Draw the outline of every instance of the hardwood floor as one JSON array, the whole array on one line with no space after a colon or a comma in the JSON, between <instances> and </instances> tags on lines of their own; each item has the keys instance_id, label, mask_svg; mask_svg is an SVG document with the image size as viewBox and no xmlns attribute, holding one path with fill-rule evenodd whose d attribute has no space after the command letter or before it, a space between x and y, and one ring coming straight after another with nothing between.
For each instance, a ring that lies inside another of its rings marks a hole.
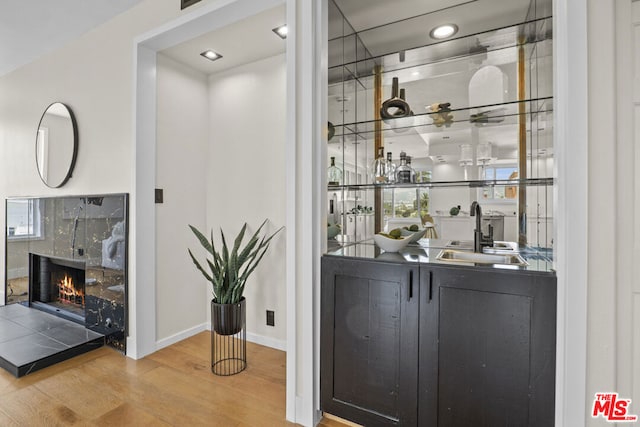
<instances>
[{"instance_id":1,"label":"hardwood floor","mask_svg":"<svg viewBox=\"0 0 640 427\"><path fill-rule=\"evenodd\" d=\"M251 343L247 344L247 369L238 375L223 377L212 375L210 368L210 332L204 332L136 361L125 357L110 348L99 349L18 379L0 369L0 426L54 426L63 425L96 426L294 426L285 421L285 353ZM345 426L333 420L325 420L319 425L327 427Z\"/></svg>"}]
</instances>

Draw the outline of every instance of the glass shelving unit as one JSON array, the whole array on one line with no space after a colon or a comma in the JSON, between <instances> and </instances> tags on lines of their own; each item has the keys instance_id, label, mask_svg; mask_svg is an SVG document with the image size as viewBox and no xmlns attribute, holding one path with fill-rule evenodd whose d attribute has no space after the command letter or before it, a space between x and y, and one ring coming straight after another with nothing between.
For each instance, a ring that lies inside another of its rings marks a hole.
<instances>
[{"instance_id":1,"label":"glass shelving unit","mask_svg":"<svg viewBox=\"0 0 640 427\"><path fill-rule=\"evenodd\" d=\"M518 240L534 247L549 248L552 243L553 148L552 21L549 11L541 8L524 21L486 31L470 30L454 39L426 44L423 39L403 36L404 29L424 25L425 14L356 32L331 0L329 6L330 21L328 83L328 120L332 129L328 144L328 157L335 157L336 164L343 172L343 183L328 186L329 222L341 225L338 242L356 242L368 239L393 219L420 221L424 214L445 220L451 207L458 205L467 210L471 201L477 200L485 210L501 213L510 218L510 240ZM409 184L374 184L369 172L378 146L392 152L395 164L402 150L413 158L412 166L425 180ZM378 113L380 101L390 98L392 78L397 78L414 115L393 119L380 119ZM513 168L515 174L506 178L488 177L487 168ZM444 124L430 106L449 102L448 120ZM489 70L495 78L473 86L472 81L480 70ZM482 143L490 143L491 158L477 159L477 146ZM461 145L471 145L474 156L470 162L461 162ZM509 192L486 190L497 187L513 189ZM498 194L504 199L486 197Z\"/></svg>"}]
</instances>

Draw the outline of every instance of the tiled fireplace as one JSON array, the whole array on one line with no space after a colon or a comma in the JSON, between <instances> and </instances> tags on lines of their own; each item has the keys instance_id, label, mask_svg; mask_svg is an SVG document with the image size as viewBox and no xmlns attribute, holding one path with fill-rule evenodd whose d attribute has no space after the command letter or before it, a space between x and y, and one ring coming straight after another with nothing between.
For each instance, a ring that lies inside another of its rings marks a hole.
<instances>
[{"instance_id":1,"label":"tiled fireplace","mask_svg":"<svg viewBox=\"0 0 640 427\"><path fill-rule=\"evenodd\" d=\"M127 333L127 245L128 196L124 193L106 195L7 199L6 204L6 235L5 306L0 306L0 367L19 377L107 344L124 353Z\"/></svg>"},{"instance_id":2,"label":"tiled fireplace","mask_svg":"<svg viewBox=\"0 0 640 427\"><path fill-rule=\"evenodd\" d=\"M6 304L18 303L72 321L104 336L107 344L125 353L127 331L127 246L128 194L109 194L103 195L7 199L6 268Z\"/></svg>"}]
</instances>

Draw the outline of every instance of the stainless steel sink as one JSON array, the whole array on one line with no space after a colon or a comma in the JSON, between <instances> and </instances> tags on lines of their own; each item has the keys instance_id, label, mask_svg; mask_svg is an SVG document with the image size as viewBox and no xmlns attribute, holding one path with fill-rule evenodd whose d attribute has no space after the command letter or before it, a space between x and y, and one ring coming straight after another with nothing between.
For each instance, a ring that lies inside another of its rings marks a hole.
<instances>
[{"instance_id":1,"label":"stainless steel sink","mask_svg":"<svg viewBox=\"0 0 640 427\"><path fill-rule=\"evenodd\" d=\"M502 241L494 241L493 246L483 248L483 252L488 253L496 254L507 253L518 253L518 244L514 242Z\"/></svg>"},{"instance_id":2,"label":"stainless steel sink","mask_svg":"<svg viewBox=\"0 0 640 427\"><path fill-rule=\"evenodd\" d=\"M484 247L482 252L494 254L509 253L518 253L518 244L514 242L504 241L494 241L492 246ZM472 250L474 246L474 242L471 240L452 240L447 242L445 246L446 248L461 249L468 249Z\"/></svg>"},{"instance_id":3,"label":"stainless steel sink","mask_svg":"<svg viewBox=\"0 0 640 427\"><path fill-rule=\"evenodd\" d=\"M445 246L445 247L450 248L471 249L473 249L474 244L473 240L450 240Z\"/></svg>"},{"instance_id":4,"label":"stainless steel sink","mask_svg":"<svg viewBox=\"0 0 640 427\"><path fill-rule=\"evenodd\" d=\"M480 253L448 249L444 249L437 255L436 260L461 263L484 264L490 265L493 264L505 265L524 266L529 264L517 253L500 254Z\"/></svg>"}]
</instances>

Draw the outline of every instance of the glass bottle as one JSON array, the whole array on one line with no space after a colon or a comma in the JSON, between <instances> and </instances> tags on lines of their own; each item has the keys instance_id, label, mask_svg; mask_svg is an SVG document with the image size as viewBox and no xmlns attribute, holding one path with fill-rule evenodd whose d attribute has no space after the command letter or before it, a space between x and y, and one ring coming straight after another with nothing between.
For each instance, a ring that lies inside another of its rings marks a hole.
<instances>
[{"instance_id":1,"label":"glass bottle","mask_svg":"<svg viewBox=\"0 0 640 427\"><path fill-rule=\"evenodd\" d=\"M330 157L331 163L327 171L328 177L328 185L333 186L340 185L342 181L342 170L335 165L335 157Z\"/></svg>"},{"instance_id":2,"label":"glass bottle","mask_svg":"<svg viewBox=\"0 0 640 427\"><path fill-rule=\"evenodd\" d=\"M407 166L409 167L411 172L410 177L410 182L412 183L416 183L416 173L414 169L412 168L411 163L412 159L410 155L409 157L407 154L406 158L407 162Z\"/></svg>"},{"instance_id":3,"label":"glass bottle","mask_svg":"<svg viewBox=\"0 0 640 427\"><path fill-rule=\"evenodd\" d=\"M419 182L431 182L432 178L433 164L433 160L429 157L427 157L422 160L425 169L419 174L420 178Z\"/></svg>"},{"instance_id":4,"label":"glass bottle","mask_svg":"<svg viewBox=\"0 0 640 427\"><path fill-rule=\"evenodd\" d=\"M400 152L400 165L396 169L396 182L401 184L406 183L411 183L412 169L407 164L407 157L405 152Z\"/></svg>"},{"instance_id":5,"label":"glass bottle","mask_svg":"<svg viewBox=\"0 0 640 427\"><path fill-rule=\"evenodd\" d=\"M387 173L388 167L387 161L384 156L384 147L379 147L376 158L372 164L371 171L372 182L375 184L385 184L388 182Z\"/></svg>"},{"instance_id":6,"label":"glass bottle","mask_svg":"<svg viewBox=\"0 0 640 427\"><path fill-rule=\"evenodd\" d=\"M392 154L391 152L387 152L387 182L392 183L396 182L395 181L396 165L392 160Z\"/></svg>"}]
</instances>

